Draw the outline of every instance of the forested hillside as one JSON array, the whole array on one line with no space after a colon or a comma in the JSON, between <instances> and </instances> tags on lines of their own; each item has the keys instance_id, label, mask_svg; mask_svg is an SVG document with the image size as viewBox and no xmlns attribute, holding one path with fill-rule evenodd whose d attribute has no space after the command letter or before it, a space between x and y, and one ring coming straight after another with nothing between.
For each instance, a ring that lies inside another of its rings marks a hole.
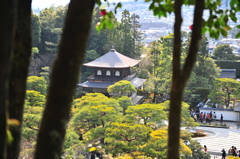
<instances>
[{"instance_id":1,"label":"forested hillside","mask_svg":"<svg viewBox=\"0 0 240 159\"><path fill-rule=\"evenodd\" d=\"M96 31L96 26L100 19L99 8L95 8L94 13L92 19L92 23L90 36L88 42L85 58L84 62L89 62L106 53L112 48L125 55L134 58L139 59L141 54L141 50L143 47L143 43L140 42L143 38L143 34L140 30L139 20L139 16L134 14L130 15L130 13L126 10L122 13L122 17L119 22L113 15L112 20L114 21L114 25L113 29L109 29L100 31ZM39 75L43 72L47 72L42 67L50 67L53 61L57 51L57 47L62 33L63 23L65 17L67 6L63 7L62 6L56 7L52 6L52 7L41 10L39 15L32 14L32 25L33 43L33 47L32 52L33 52L30 70L28 75ZM86 80L86 77L92 73L87 68L83 68L82 75L82 80Z\"/></svg>"}]
</instances>

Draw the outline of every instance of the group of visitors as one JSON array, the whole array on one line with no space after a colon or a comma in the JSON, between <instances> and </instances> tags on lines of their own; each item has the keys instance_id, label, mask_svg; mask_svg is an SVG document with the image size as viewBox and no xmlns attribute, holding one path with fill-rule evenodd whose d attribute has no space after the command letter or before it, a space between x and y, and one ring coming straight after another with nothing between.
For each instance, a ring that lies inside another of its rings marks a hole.
<instances>
[{"instance_id":1,"label":"group of visitors","mask_svg":"<svg viewBox=\"0 0 240 159\"><path fill-rule=\"evenodd\" d=\"M230 155L240 157L240 150L236 150L238 149L234 146L233 146L229 149L228 154Z\"/></svg>"},{"instance_id":2,"label":"group of visitors","mask_svg":"<svg viewBox=\"0 0 240 159\"><path fill-rule=\"evenodd\" d=\"M199 114L198 112L194 112L193 109L190 113L191 116L196 122L207 123L211 124L211 122L216 120L217 119L217 115L214 111L212 114L212 111L208 113L204 112L202 112ZM221 124L223 121L223 114L221 114L220 119Z\"/></svg>"},{"instance_id":3,"label":"group of visitors","mask_svg":"<svg viewBox=\"0 0 240 159\"><path fill-rule=\"evenodd\" d=\"M228 151L228 155L231 156L235 156L240 157L240 150L236 150L238 149L234 146L230 147L230 149ZM223 148L222 153L222 159L226 159L225 158L227 155L225 150Z\"/></svg>"}]
</instances>

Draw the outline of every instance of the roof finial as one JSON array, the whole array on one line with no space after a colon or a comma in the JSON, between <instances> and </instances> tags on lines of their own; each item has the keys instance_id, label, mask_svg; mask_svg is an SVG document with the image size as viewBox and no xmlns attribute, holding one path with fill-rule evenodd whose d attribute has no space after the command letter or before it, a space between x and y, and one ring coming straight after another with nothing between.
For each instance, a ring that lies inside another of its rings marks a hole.
<instances>
[{"instance_id":1,"label":"roof finial","mask_svg":"<svg viewBox=\"0 0 240 159\"><path fill-rule=\"evenodd\" d=\"M114 49L114 45L112 45L112 49Z\"/></svg>"}]
</instances>

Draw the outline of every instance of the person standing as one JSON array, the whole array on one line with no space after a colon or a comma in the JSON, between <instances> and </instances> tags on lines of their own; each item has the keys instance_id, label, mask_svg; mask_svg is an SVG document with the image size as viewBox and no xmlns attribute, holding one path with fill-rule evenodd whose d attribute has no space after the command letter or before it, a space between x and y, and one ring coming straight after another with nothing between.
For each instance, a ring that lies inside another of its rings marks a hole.
<instances>
[{"instance_id":1,"label":"person standing","mask_svg":"<svg viewBox=\"0 0 240 159\"><path fill-rule=\"evenodd\" d=\"M211 119L212 121L211 116L209 113L208 116L207 116L209 124L211 124Z\"/></svg>"},{"instance_id":2,"label":"person standing","mask_svg":"<svg viewBox=\"0 0 240 159\"><path fill-rule=\"evenodd\" d=\"M210 120L212 120L212 110L210 113Z\"/></svg>"},{"instance_id":3,"label":"person standing","mask_svg":"<svg viewBox=\"0 0 240 159\"><path fill-rule=\"evenodd\" d=\"M223 120L223 114L221 114L220 121L222 124Z\"/></svg>"},{"instance_id":4,"label":"person standing","mask_svg":"<svg viewBox=\"0 0 240 159\"><path fill-rule=\"evenodd\" d=\"M235 147L233 145L231 148L231 155L234 156L235 156Z\"/></svg>"},{"instance_id":5,"label":"person standing","mask_svg":"<svg viewBox=\"0 0 240 159\"><path fill-rule=\"evenodd\" d=\"M197 114L194 114L194 119L196 123L197 121Z\"/></svg>"},{"instance_id":6,"label":"person standing","mask_svg":"<svg viewBox=\"0 0 240 159\"><path fill-rule=\"evenodd\" d=\"M204 112L203 117L204 122L206 123L206 112Z\"/></svg>"},{"instance_id":7,"label":"person standing","mask_svg":"<svg viewBox=\"0 0 240 159\"><path fill-rule=\"evenodd\" d=\"M202 124L203 120L203 113L201 111L200 117L200 121Z\"/></svg>"},{"instance_id":8,"label":"person standing","mask_svg":"<svg viewBox=\"0 0 240 159\"><path fill-rule=\"evenodd\" d=\"M206 154L207 151L207 147L208 146L204 145L204 150Z\"/></svg>"},{"instance_id":9,"label":"person standing","mask_svg":"<svg viewBox=\"0 0 240 159\"><path fill-rule=\"evenodd\" d=\"M234 147L235 155L236 156L238 157L238 152L236 147Z\"/></svg>"},{"instance_id":10,"label":"person standing","mask_svg":"<svg viewBox=\"0 0 240 159\"><path fill-rule=\"evenodd\" d=\"M226 152L223 148L222 153L222 159L225 159L226 155Z\"/></svg>"},{"instance_id":11,"label":"person standing","mask_svg":"<svg viewBox=\"0 0 240 159\"><path fill-rule=\"evenodd\" d=\"M213 115L214 120L215 122L217 117L215 111L213 114Z\"/></svg>"}]
</instances>

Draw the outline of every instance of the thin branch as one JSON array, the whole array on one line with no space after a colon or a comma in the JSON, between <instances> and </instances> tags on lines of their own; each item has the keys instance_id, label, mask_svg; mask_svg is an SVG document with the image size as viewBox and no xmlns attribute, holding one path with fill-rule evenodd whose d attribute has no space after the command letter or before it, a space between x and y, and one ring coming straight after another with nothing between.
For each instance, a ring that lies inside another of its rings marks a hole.
<instances>
[{"instance_id":1,"label":"thin branch","mask_svg":"<svg viewBox=\"0 0 240 159\"><path fill-rule=\"evenodd\" d=\"M196 61L197 55L199 49L201 38L202 20L203 12L205 5L205 0L196 0L195 4L194 17L193 29L191 39L189 50L185 63L183 69L182 74L183 72L183 78L184 86L185 84L189 78L192 71L194 65Z\"/></svg>"},{"instance_id":2,"label":"thin branch","mask_svg":"<svg viewBox=\"0 0 240 159\"><path fill-rule=\"evenodd\" d=\"M30 129L37 131L39 131L39 129L31 127L27 127Z\"/></svg>"}]
</instances>

